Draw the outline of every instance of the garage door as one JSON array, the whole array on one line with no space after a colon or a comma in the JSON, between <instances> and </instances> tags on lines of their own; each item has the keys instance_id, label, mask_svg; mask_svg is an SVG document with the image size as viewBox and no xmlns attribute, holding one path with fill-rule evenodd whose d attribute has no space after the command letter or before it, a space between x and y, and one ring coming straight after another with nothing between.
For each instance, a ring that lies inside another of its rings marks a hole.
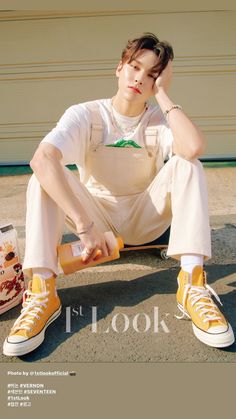
<instances>
[{"instance_id":1,"label":"garage door","mask_svg":"<svg viewBox=\"0 0 236 419\"><path fill-rule=\"evenodd\" d=\"M116 91L117 82L114 73L122 49L128 39L147 31L156 33L160 38L171 42L175 50L174 77L170 94L174 101L182 105L185 111L205 132L208 144L205 157L212 158L236 158L236 119L235 104L236 68L235 28L236 11L193 11L188 8L177 10L177 6L172 10L140 10L96 12L8 12L0 12L0 32L1 54L0 77L1 92L0 115L0 163L4 164L29 162L39 142L54 125L66 108L75 103L112 96Z\"/></svg>"}]
</instances>

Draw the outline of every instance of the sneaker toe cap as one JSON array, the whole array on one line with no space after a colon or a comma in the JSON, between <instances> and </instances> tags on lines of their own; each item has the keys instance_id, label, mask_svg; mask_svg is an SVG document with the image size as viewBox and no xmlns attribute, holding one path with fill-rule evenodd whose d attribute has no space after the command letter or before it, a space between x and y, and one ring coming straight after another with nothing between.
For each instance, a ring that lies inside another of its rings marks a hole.
<instances>
[{"instance_id":1,"label":"sneaker toe cap","mask_svg":"<svg viewBox=\"0 0 236 419\"><path fill-rule=\"evenodd\" d=\"M8 343L18 343L22 342L26 340L26 337L19 335L10 335L7 339Z\"/></svg>"},{"instance_id":2,"label":"sneaker toe cap","mask_svg":"<svg viewBox=\"0 0 236 419\"><path fill-rule=\"evenodd\" d=\"M217 334L224 333L228 331L228 325L219 325L217 326L213 326L208 329L208 332L213 334Z\"/></svg>"}]
</instances>

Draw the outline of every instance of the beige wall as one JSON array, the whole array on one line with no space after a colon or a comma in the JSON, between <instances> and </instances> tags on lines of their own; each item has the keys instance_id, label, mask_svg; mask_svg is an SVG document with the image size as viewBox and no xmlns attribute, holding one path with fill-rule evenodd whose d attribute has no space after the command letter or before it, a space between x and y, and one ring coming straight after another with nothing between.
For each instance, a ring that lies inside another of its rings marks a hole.
<instances>
[{"instance_id":1,"label":"beige wall","mask_svg":"<svg viewBox=\"0 0 236 419\"><path fill-rule=\"evenodd\" d=\"M162 39L168 40L173 44L175 52L174 77L171 89L171 95L175 101L183 106L186 112L205 132L208 142L206 156L217 157L236 157L236 118L235 103L236 69L235 25L236 11L218 11L194 12L185 10L186 12L150 12L133 11L93 13L42 13L20 13L0 14L0 47L1 51L0 74L1 97L0 106L0 163L29 161L36 147L45 134L50 130L67 107L75 103L113 95L116 89L115 67L127 39L148 31L154 32Z\"/></svg>"}]
</instances>

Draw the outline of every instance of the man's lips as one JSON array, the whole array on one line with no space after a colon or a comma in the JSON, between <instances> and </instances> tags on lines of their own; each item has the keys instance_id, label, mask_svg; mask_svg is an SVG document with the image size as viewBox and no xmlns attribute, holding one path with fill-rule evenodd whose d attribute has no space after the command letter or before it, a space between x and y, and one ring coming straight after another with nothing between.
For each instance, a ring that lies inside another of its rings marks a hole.
<instances>
[{"instance_id":1,"label":"man's lips","mask_svg":"<svg viewBox=\"0 0 236 419\"><path fill-rule=\"evenodd\" d=\"M141 91L137 88L133 86L128 86L128 87L137 93L141 94Z\"/></svg>"}]
</instances>

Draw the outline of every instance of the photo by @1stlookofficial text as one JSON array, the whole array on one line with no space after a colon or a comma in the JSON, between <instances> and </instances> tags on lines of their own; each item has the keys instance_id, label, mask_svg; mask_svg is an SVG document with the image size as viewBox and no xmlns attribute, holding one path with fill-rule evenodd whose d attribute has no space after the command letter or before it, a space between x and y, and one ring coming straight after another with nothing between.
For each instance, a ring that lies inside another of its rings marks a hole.
<instances>
[{"instance_id":1,"label":"photo by @1stlookofficial text","mask_svg":"<svg viewBox=\"0 0 236 419\"><path fill-rule=\"evenodd\" d=\"M30 162L33 173L29 181L27 191L26 236L23 272L28 281L28 287L24 293L22 309L3 344L3 355L17 357L28 354L47 343L47 327L62 315L62 306L57 290L57 283L60 277L93 266L96 273L97 265L117 259L132 247L141 248L156 246L166 249L166 256L180 262L180 268L177 277L177 306L181 313L175 317L177 323L185 318L192 326L192 335L203 344L217 348L226 348L234 343L234 333L221 308L221 302L215 290L208 284L203 262L211 258L211 239L208 210L208 195L203 168L198 158L205 150L205 140L201 131L186 114L181 105L172 100L169 89L173 75L174 52L169 42L159 40L155 34L148 32L127 41L117 62L116 70L117 88L114 96L80 103L78 94L78 102L67 108L55 127L42 139ZM121 310L112 316L111 322L99 332L99 307L91 303L90 310L91 333L124 333L131 329L139 335L151 332L173 333L168 324L168 317L154 303L149 314L139 309L132 318ZM76 317L83 317L83 303L76 308L68 302L65 311L65 333L70 334L75 326ZM72 243L61 243L65 224L77 237L77 241ZM74 173L65 166L76 164L79 174ZM157 241L166 234L165 245ZM169 276L171 281L176 281L170 268ZM121 292L125 300L125 283ZM155 105L150 104L150 99L155 100Z\"/></svg>"}]
</instances>

